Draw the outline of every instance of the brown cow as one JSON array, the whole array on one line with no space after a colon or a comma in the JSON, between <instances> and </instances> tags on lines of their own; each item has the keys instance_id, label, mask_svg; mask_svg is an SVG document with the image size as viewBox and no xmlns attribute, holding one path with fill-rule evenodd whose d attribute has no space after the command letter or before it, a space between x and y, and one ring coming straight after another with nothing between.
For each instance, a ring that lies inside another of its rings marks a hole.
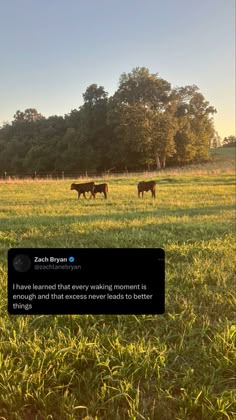
<instances>
[{"instance_id":1,"label":"brown cow","mask_svg":"<svg viewBox=\"0 0 236 420\"><path fill-rule=\"evenodd\" d=\"M87 182L89 183L85 183L77 184L73 183L71 186L71 190L76 190L78 193L78 199L79 199L81 194L83 194L84 198L86 198L85 192L91 192L91 197L92 195L95 199L94 189L95 185L94 182Z\"/></svg>"},{"instance_id":2,"label":"brown cow","mask_svg":"<svg viewBox=\"0 0 236 420\"><path fill-rule=\"evenodd\" d=\"M108 184L106 183L102 184L100 184L96 185L95 183L94 192L94 199L96 195L98 193L102 193L104 194L104 198L107 199L108 188Z\"/></svg>"},{"instance_id":3,"label":"brown cow","mask_svg":"<svg viewBox=\"0 0 236 420\"><path fill-rule=\"evenodd\" d=\"M143 182L139 182L137 186L138 190L138 197L140 197L140 192L142 195L142 199L143 197L144 192L151 191L152 197L155 198L156 196L155 192L156 190L156 182L154 181L141 181Z\"/></svg>"}]
</instances>

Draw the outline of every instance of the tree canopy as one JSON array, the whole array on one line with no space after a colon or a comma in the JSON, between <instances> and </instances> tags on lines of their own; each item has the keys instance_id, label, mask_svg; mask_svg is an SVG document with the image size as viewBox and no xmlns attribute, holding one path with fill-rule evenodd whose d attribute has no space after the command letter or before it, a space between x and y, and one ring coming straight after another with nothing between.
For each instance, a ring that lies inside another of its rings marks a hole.
<instances>
[{"instance_id":1,"label":"tree canopy","mask_svg":"<svg viewBox=\"0 0 236 420\"><path fill-rule=\"evenodd\" d=\"M11 172L16 174L37 172L52 173L63 171L70 173L78 173L83 171L136 170L165 168L167 165L182 164L207 160L209 156L209 149L214 141L216 134L214 128L212 116L216 111L207 101L196 85L173 88L169 82L152 73L145 67L138 67L127 73L123 73L120 77L117 90L110 98L104 87L94 83L89 86L83 95L83 105L64 116L51 116L46 118L33 108L29 108L24 111L17 110L10 125L6 123L0 130L0 172Z\"/></svg>"}]
</instances>

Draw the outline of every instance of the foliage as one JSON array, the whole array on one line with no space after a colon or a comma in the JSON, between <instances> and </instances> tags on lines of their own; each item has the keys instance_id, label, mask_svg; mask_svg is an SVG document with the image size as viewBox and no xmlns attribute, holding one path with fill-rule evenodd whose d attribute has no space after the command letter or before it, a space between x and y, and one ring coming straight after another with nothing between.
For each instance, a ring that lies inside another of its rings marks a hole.
<instances>
[{"instance_id":1,"label":"foliage","mask_svg":"<svg viewBox=\"0 0 236 420\"><path fill-rule=\"evenodd\" d=\"M25 173L31 174L35 172L48 173L54 173L59 171L78 172L89 170L98 171L145 169L164 169L167 165L203 161L209 159L209 147L217 141L211 116L216 111L205 99L196 86L188 86L172 89L170 83L143 67L136 67L129 73L123 73L120 77L118 88L114 95L109 98L103 86L92 84L88 87L83 95L84 103L79 109L75 109L63 117L57 116L43 117L35 108L29 108L24 111L17 111L11 124L7 124L0 129L0 172Z\"/></svg>"}]
</instances>

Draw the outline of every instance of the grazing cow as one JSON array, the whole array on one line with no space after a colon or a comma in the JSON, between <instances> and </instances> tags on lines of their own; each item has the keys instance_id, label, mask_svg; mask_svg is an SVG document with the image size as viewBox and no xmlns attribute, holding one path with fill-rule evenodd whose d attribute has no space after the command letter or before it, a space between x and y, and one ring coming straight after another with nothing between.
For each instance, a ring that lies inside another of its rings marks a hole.
<instances>
[{"instance_id":1,"label":"grazing cow","mask_svg":"<svg viewBox=\"0 0 236 420\"><path fill-rule=\"evenodd\" d=\"M77 184L73 183L71 186L71 190L76 190L78 193L78 199L79 199L81 194L83 194L84 198L86 198L85 192L91 192L91 197L92 195L95 199L94 189L95 185L94 182L87 182L89 183L85 183Z\"/></svg>"},{"instance_id":2,"label":"grazing cow","mask_svg":"<svg viewBox=\"0 0 236 420\"><path fill-rule=\"evenodd\" d=\"M101 184L95 185L94 190L94 199L96 195L98 193L102 193L104 194L104 198L107 199L108 188L108 184L104 183L105 184Z\"/></svg>"},{"instance_id":3,"label":"grazing cow","mask_svg":"<svg viewBox=\"0 0 236 420\"><path fill-rule=\"evenodd\" d=\"M151 191L152 197L155 198L156 194L155 195L156 187L156 182L154 181L146 181L148 182L142 181L144 182L139 182L137 186L138 190L138 197L140 197L140 192L142 195L142 199L143 197L144 192Z\"/></svg>"}]
</instances>

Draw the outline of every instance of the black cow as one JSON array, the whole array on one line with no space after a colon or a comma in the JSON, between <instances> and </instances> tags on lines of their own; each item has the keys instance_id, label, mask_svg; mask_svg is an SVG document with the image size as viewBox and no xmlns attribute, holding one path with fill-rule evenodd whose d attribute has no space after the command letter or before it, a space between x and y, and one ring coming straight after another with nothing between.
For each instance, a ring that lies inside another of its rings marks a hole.
<instances>
[{"instance_id":1,"label":"black cow","mask_svg":"<svg viewBox=\"0 0 236 420\"><path fill-rule=\"evenodd\" d=\"M95 185L94 182L87 182L89 183L85 183L77 184L73 183L71 186L71 190L76 190L78 193L78 199L79 199L81 194L83 194L84 198L86 198L85 192L90 192L93 197L95 198L94 189Z\"/></svg>"},{"instance_id":2,"label":"black cow","mask_svg":"<svg viewBox=\"0 0 236 420\"><path fill-rule=\"evenodd\" d=\"M104 183L105 184L100 184L96 185L95 183L94 192L94 199L96 195L98 193L102 193L104 194L104 198L107 199L108 188L108 184Z\"/></svg>"},{"instance_id":3,"label":"black cow","mask_svg":"<svg viewBox=\"0 0 236 420\"><path fill-rule=\"evenodd\" d=\"M138 190L138 197L140 197L140 192L142 195L142 199L143 197L144 192L151 191L152 197L155 198L156 196L155 192L156 190L156 182L154 181L146 181L148 182L143 181L141 182L139 182L137 186Z\"/></svg>"}]
</instances>

